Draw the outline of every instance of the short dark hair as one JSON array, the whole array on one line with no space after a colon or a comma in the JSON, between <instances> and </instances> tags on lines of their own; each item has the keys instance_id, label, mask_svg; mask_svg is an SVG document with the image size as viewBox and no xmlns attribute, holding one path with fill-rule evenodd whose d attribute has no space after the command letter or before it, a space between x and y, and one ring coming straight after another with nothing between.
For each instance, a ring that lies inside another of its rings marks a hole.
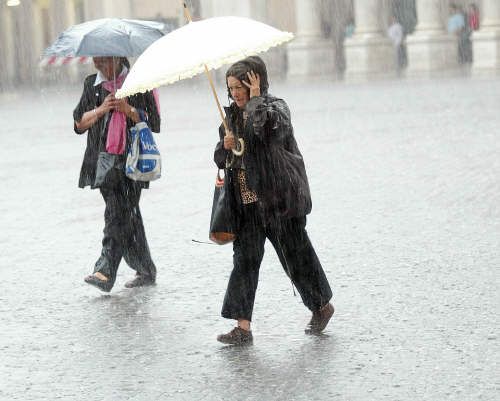
<instances>
[{"instance_id":1,"label":"short dark hair","mask_svg":"<svg viewBox=\"0 0 500 401\"><path fill-rule=\"evenodd\" d=\"M120 64L123 66L127 67L127 69L130 69L130 64L129 60L125 57L120 57Z\"/></svg>"}]
</instances>

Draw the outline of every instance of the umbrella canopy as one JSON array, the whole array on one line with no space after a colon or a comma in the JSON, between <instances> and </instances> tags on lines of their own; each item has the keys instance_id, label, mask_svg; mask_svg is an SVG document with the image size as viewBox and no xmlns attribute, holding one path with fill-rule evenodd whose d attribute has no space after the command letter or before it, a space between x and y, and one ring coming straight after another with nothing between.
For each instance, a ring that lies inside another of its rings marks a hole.
<instances>
[{"instance_id":1,"label":"umbrella canopy","mask_svg":"<svg viewBox=\"0 0 500 401\"><path fill-rule=\"evenodd\" d=\"M229 16L210 18L205 20L193 22L171 32L149 46L137 60L127 77L122 87L117 93L116 97L123 97L153 89L159 86L169 84L185 78L189 78L205 71L205 66L209 69L214 69L226 64L233 63L246 57L263 51L292 39L292 33L282 31L260 22L242 17Z\"/></svg>"},{"instance_id":2,"label":"umbrella canopy","mask_svg":"<svg viewBox=\"0 0 500 401\"><path fill-rule=\"evenodd\" d=\"M85 56L75 57L68 56L66 57L48 56L41 59L38 65L41 68L49 66L53 66L57 67L69 65L84 64L90 64L93 58Z\"/></svg>"},{"instance_id":3,"label":"umbrella canopy","mask_svg":"<svg viewBox=\"0 0 500 401\"><path fill-rule=\"evenodd\" d=\"M49 47L44 52L43 56L69 57L82 56L105 56L128 57L138 57L146 48L165 34L165 25L159 22L111 18L105 18L90 21L75 25L60 34L57 40Z\"/></svg>"}]
</instances>

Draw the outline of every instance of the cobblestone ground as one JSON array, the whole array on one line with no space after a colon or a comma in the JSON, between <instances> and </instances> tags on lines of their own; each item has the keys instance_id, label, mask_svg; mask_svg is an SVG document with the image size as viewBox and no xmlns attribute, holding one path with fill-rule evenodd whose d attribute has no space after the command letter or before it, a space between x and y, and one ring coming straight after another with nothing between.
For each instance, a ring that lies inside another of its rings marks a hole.
<instances>
[{"instance_id":1,"label":"cobblestone ground","mask_svg":"<svg viewBox=\"0 0 500 401\"><path fill-rule=\"evenodd\" d=\"M243 348L224 347L214 339L233 324L218 316L232 263L232 248L193 242L206 241L215 172L211 159L218 120L208 87L202 80L162 88L162 134L157 138L164 158L164 176L143 194L142 211L152 254L159 270L157 286L129 291L122 286L133 273L123 262L114 290L107 296L82 282L99 254L103 223L103 202L98 192L77 189L77 179L86 139L72 134L72 110L78 100L80 88L63 91L52 89L1 96L0 196L0 272L0 400L372 400L491 400L499 398L498 277L500 262L500 79L454 79L427 81L390 81L362 84L323 83L271 85L272 92L285 98L291 107L297 138L305 158L313 196L313 211L308 220L308 231L334 290L335 318L321 337L310 337L302 333L310 314L293 293L271 246L266 248L254 314L254 346Z\"/></svg>"}]
</instances>

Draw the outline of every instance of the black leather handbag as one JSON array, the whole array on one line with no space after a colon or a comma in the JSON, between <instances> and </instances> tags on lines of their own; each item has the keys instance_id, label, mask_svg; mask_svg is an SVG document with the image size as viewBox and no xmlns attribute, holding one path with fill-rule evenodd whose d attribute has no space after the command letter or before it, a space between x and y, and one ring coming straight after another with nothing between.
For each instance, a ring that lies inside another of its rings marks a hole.
<instances>
[{"instance_id":1,"label":"black leather handbag","mask_svg":"<svg viewBox=\"0 0 500 401\"><path fill-rule=\"evenodd\" d=\"M220 245L226 244L234 241L236 237L234 223L234 218L230 202L228 188L225 184L225 178L221 178L219 169L217 174L214 193L214 194L210 224L209 237L210 240Z\"/></svg>"},{"instance_id":2,"label":"black leather handbag","mask_svg":"<svg viewBox=\"0 0 500 401\"><path fill-rule=\"evenodd\" d=\"M99 151L96 167L96 174L94 182L93 188L97 188L108 184L111 177L111 172L117 163L117 155L109 153L105 151ZM102 149L106 138L105 129L106 125L105 123L101 125L101 130L99 138L99 149ZM109 116L109 114L106 114L104 122Z\"/></svg>"},{"instance_id":3,"label":"black leather handbag","mask_svg":"<svg viewBox=\"0 0 500 401\"><path fill-rule=\"evenodd\" d=\"M115 167L117 155L112 154L105 152L99 152L96 168L96 175L94 185L94 187L100 187L109 181L108 180L110 171Z\"/></svg>"}]
</instances>

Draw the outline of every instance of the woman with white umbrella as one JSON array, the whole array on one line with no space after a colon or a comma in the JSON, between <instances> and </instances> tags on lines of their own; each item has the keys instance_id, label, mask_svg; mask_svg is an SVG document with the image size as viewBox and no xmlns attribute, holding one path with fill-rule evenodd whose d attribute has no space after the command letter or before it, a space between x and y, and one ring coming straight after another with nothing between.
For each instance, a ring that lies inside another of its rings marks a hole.
<instances>
[{"instance_id":1,"label":"woman with white umbrella","mask_svg":"<svg viewBox=\"0 0 500 401\"><path fill-rule=\"evenodd\" d=\"M160 118L158 109L152 92L141 93L122 99L116 99L114 93L122 84L130 67L127 59L123 57L93 57L97 73L86 77L81 98L73 113L75 133L80 134L87 132L87 146L80 174L79 187L99 188L105 202L105 223L101 254L95 265L93 274L85 277L85 282L109 293L114 284L119 264L123 257L130 267L136 271L135 278L126 283L125 287L134 287L154 284L156 277L156 268L151 258L139 206L141 190L148 187L148 182L132 181L125 174L126 147L129 140L128 130L136 123L140 121L140 112L147 116L147 123L154 132L160 132Z\"/></svg>"},{"instance_id":2,"label":"woman with white umbrella","mask_svg":"<svg viewBox=\"0 0 500 401\"><path fill-rule=\"evenodd\" d=\"M227 192L231 194L231 207L236 217L236 238L233 245L233 257L234 267L230 277L222 309L222 317L237 320L237 326L228 333L217 336L219 342L238 345L250 343L253 339L250 326L261 261L263 257L266 238L270 240L276 251L283 267L301 296L305 306L313 312L306 333L317 334L324 330L334 312L331 302L332 292L322 267L305 230L306 216L311 210L311 199L304 163L293 134L288 106L284 101L269 94L266 66L259 57L253 56L237 62L230 67L226 74L228 94L233 101L225 111L231 132L226 135L223 125L219 129L220 140L214 152L214 161L220 169L225 169L226 176L225 183ZM244 145L243 154L231 151L239 148L242 138Z\"/></svg>"}]
</instances>

